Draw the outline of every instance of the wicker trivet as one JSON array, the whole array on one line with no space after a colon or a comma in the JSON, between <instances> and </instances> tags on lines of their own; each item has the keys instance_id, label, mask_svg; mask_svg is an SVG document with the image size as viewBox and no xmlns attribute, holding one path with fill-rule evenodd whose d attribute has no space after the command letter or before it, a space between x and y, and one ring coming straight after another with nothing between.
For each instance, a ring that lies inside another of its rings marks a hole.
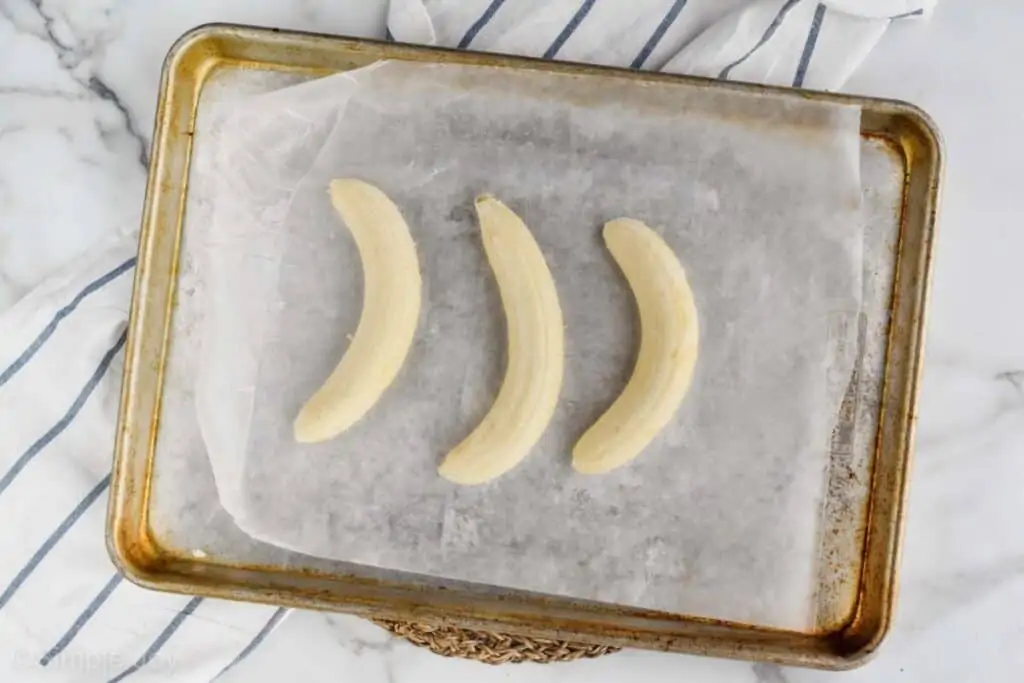
<instances>
[{"instance_id":1,"label":"wicker trivet","mask_svg":"<svg viewBox=\"0 0 1024 683\"><path fill-rule=\"evenodd\" d=\"M466 658L490 664L530 662L544 663L568 661L596 657L617 652L620 648L615 647L508 635L498 633L465 629L449 626L436 627L423 624L379 619L373 619L376 624L417 646L424 647L441 656Z\"/></svg>"}]
</instances>

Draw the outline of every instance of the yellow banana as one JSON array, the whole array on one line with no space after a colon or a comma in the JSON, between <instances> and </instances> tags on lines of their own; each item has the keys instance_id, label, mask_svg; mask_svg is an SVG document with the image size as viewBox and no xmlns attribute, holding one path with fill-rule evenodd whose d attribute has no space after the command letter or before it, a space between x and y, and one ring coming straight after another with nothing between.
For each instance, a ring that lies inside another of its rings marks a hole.
<instances>
[{"instance_id":1,"label":"yellow banana","mask_svg":"<svg viewBox=\"0 0 1024 683\"><path fill-rule=\"evenodd\" d=\"M564 359L564 333L562 315L554 282L540 249L524 222L499 200L483 194L475 201L485 252L497 282L507 321L508 350L505 376L497 397L488 414L471 434L447 455L439 469L440 475L456 484L483 483L508 471L521 461L542 435L554 412L562 383Z\"/></svg>"},{"instance_id":2,"label":"yellow banana","mask_svg":"<svg viewBox=\"0 0 1024 683\"><path fill-rule=\"evenodd\" d=\"M581 473L602 473L623 465L637 456L671 419L689 388L698 352L698 320L694 298L683 269L675 255L660 236L640 221L623 218L607 222L603 232L605 243L624 274L633 292L639 309L641 340L637 360L631 377L624 390L611 406L582 436L573 449L573 467Z\"/></svg>"},{"instance_id":3,"label":"yellow banana","mask_svg":"<svg viewBox=\"0 0 1024 683\"><path fill-rule=\"evenodd\" d=\"M364 285L362 312L357 328L343 357L334 371L301 409L294 423L294 439L303 443L324 441L340 434L363 417L377 401L399 372L412 344L418 321L421 303L421 279L415 246L407 225L394 203L378 188L356 179L337 179L330 183L329 192L332 204L353 236L362 262Z\"/></svg>"}]
</instances>

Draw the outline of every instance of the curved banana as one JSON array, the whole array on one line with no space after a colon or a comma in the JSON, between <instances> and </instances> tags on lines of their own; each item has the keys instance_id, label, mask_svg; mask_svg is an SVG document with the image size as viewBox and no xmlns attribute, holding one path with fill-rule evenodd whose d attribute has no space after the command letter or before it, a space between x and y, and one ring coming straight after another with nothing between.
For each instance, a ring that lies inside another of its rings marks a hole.
<instances>
[{"instance_id":1,"label":"curved banana","mask_svg":"<svg viewBox=\"0 0 1024 683\"><path fill-rule=\"evenodd\" d=\"M542 435L555 410L563 378L564 332L562 316L553 279L538 245L521 219L501 202L489 195L481 195L475 202L481 228L484 248L495 277L506 314L508 343L505 377L492 408L475 430L447 455L439 469L440 475L456 484L483 483L508 471L521 461Z\"/></svg>"},{"instance_id":2,"label":"curved banana","mask_svg":"<svg viewBox=\"0 0 1024 683\"><path fill-rule=\"evenodd\" d=\"M698 321L694 298L683 269L675 255L660 236L640 221L624 218L607 222L603 232L606 245L623 272L633 292L639 309L641 340L637 360L631 377L624 390L611 406L582 436L573 449L573 467L581 473L602 473L623 465L637 456L671 419L689 387L698 353Z\"/></svg>"},{"instance_id":3,"label":"curved banana","mask_svg":"<svg viewBox=\"0 0 1024 683\"><path fill-rule=\"evenodd\" d=\"M303 407L294 422L294 438L303 443L324 441L340 434L364 416L392 382L402 366L413 341L421 306L421 279L415 246L406 223L392 201L376 187L356 179L339 179L331 181L329 191L332 203L353 236L362 262L364 281L363 304L359 323L349 346L337 367Z\"/></svg>"}]
</instances>

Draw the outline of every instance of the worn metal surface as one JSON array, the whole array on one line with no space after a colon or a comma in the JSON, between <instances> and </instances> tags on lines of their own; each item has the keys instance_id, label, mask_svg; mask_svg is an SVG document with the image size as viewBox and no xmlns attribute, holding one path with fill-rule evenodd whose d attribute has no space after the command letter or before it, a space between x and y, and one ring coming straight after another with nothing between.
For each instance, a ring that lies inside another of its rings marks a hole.
<instances>
[{"instance_id":1,"label":"worn metal surface","mask_svg":"<svg viewBox=\"0 0 1024 683\"><path fill-rule=\"evenodd\" d=\"M941 171L941 140L928 117L913 106L898 102L805 92L614 69L217 24L200 28L184 36L170 51L163 72L131 313L108 521L108 548L117 566L132 581L154 589L354 613L359 615L511 632L529 636L749 659L834 669L853 667L876 649L888 629L893 610L922 351L924 321ZM903 173L898 239L887 256L892 274L890 315L876 342L887 344L884 363L877 373L878 400L859 406L854 395L842 405L850 423L867 412L874 429L874 447L857 467L850 460L849 436L838 431L833 440L830 494L843 477L862 477L870 494L862 501L843 499L841 485L824 512L824 532L848 535L822 551L822 562L834 564L834 579L819 586L821 607L814 632L800 633L513 591L482 590L470 585L438 585L386 573L362 575L224 563L161 545L150 529L148 510L164 375L167 361L193 131L200 91L207 78L218 68L258 68L315 76L363 66L382 58L526 68L612 79L626 78L677 84L681 88L727 89L860 105L863 136L887 147L901 162Z\"/></svg>"}]
</instances>

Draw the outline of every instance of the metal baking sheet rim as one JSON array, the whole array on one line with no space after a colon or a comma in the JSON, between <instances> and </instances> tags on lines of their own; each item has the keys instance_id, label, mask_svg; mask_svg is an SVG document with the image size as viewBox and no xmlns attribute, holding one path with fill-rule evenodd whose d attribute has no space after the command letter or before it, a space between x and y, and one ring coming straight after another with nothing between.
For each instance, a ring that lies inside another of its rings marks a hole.
<instances>
[{"instance_id":1,"label":"metal baking sheet rim","mask_svg":"<svg viewBox=\"0 0 1024 683\"><path fill-rule=\"evenodd\" d=\"M523 635L841 670L860 665L876 650L888 631L894 606L907 485L912 448L942 163L942 140L932 120L918 108L902 102L707 80L678 76L224 24L197 27L178 40L166 57L161 80L130 317L107 525L107 546L114 563L127 578L147 588L206 596L519 633ZM859 105L862 109L862 136L882 139L904 158L904 186L878 431L876 437L859 585L851 618L831 631L804 633L512 591L501 594L434 588L402 581L223 564L195 559L161 547L149 530L148 503L172 313L194 122L201 87L218 65L253 66L323 75L364 65L382 58L476 64L673 83Z\"/></svg>"}]
</instances>

